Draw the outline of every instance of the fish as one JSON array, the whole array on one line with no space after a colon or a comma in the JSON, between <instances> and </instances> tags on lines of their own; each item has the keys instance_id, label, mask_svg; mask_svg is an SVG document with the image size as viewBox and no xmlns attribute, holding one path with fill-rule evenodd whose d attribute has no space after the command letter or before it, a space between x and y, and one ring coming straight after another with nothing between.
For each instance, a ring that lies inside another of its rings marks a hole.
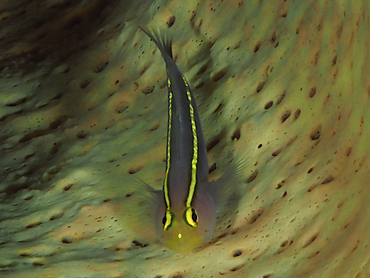
<instances>
[{"instance_id":1,"label":"fish","mask_svg":"<svg viewBox=\"0 0 370 278\"><path fill-rule=\"evenodd\" d=\"M162 244L178 253L188 253L210 240L215 230L217 222L217 208L222 190L221 187L226 184L225 180L236 174L235 169L229 172L217 181L208 181L209 169L206 144L202 128L200 117L194 96L188 81L179 69L173 57L172 48L172 40L165 36L160 36L158 33L139 26L142 31L152 40L160 51L166 65L168 97L168 113L165 175L161 192L155 203L154 214L154 227L157 237Z\"/></svg>"}]
</instances>

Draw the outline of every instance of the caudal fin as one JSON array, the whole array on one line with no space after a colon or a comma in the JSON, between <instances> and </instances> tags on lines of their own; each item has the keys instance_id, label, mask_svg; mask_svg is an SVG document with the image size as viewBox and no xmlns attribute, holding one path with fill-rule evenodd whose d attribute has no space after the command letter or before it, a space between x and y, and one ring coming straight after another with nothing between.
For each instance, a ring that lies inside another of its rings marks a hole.
<instances>
[{"instance_id":1,"label":"caudal fin","mask_svg":"<svg viewBox=\"0 0 370 278\"><path fill-rule=\"evenodd\" d=\"M144 27L138 26L142 31L146 33L149 37L157 46L161 52L165 60L167 56L173 59L172 52L172 39L167 37L167 35L163 36L162 36L158 33L152 30L150 31Z\"/></svg>"}]
</instances>

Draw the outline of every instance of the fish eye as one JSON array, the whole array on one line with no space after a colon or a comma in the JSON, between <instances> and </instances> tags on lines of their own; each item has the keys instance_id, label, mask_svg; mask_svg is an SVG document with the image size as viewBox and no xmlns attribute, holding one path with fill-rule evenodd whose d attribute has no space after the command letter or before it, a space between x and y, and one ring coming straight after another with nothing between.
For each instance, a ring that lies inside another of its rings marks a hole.
<instances>
[{"instance_id":1,"label":"fish eye","mask_svg":"<svg viewBox=\"0 0 370 278\"><path fill-rule=\"evenodd\" d=\"M194 209L192 211L192 220L195 222L197 222L198 219L198 215L196 213Z\"/></svg>"},{"instance_id":2,"label":"fish eye","mask_svg":"<svg viewBox=\"0 0 370 278\"><path fill-rule=\"evenodd\" d=\"M197 227L198 223L198 216L197 212L194 208L190 207L186 209L184 213L184 219L187 224L192 227Z\"/></svg>"},{"instance_id":3,"label":"fish eye","mask_svg":"<svg viewBox=\"0 0 370 278\"><path fill-rule=\"evenodd\" d=\"M174 217L173 213L169 210L166 210L164 217L162 218L163 230L167 231L170 227L171 228L173 221Z\"/></svg>"}]
</instances>

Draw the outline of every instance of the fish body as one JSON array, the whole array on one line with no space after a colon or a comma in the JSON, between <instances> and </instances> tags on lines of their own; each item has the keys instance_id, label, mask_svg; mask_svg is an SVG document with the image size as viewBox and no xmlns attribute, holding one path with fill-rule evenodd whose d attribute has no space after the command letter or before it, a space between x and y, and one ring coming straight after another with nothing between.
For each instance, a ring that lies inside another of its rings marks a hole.
<instances>
[{"instance_id":1,"label":"fish body","mask_svg":"<svg viewBox=\"0 0 370 278\"><path fill-rule=\"evenodd\" d=\"M169 248L180 253L185 253L204 243L209 241L216 227L216 216L217 200L216 196L220 183L207 181L209 172L206 146L199 115L194 96L188 82L177 66L172 56L172 41L141 28L146 33L159 49L166 64L168 95L168 115L166 161L166 169L161 197L158 198L154 224L158 239Z\"/></svg>"}]
</instances>

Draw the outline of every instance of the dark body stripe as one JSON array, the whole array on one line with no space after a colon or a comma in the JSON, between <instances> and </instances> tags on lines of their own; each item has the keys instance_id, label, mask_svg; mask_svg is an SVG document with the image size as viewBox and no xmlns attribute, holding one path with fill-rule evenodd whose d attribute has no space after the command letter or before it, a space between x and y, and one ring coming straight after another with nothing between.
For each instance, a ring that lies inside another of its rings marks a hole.
<instances>
[{"instance_id":1,"label":"dark body stripe","mask_svg":"<svg viewBox=\"0 0 370 278\"><path fill-rule=\"evenodd\" d=\"M196 193L198 181L207 181L208 175L208 168L207 153L199 115L193 94L185 78L179 70L172 57L172 48L171 41L162 39L154 33L153 35L144 29L142 29L156 44L160 50L166 63L166 67L168 80L168 103L167 154L166 173L163 188L165 201L167 210L179 208L190 207L194 196Z\"/></svg>"}]
</instances>

